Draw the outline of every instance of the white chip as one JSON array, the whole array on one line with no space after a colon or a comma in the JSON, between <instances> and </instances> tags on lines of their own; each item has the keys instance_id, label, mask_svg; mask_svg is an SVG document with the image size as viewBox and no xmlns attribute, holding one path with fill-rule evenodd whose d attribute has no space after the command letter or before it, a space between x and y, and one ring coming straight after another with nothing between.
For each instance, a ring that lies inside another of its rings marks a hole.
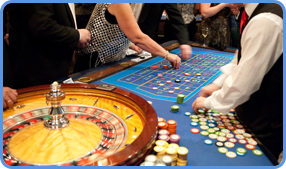
<instances>
[{"instance_id":1,"label":"white chip","mask_svg":"<svg viewBox=\"0 0 286 169\"><path fill-rule=\"evenodd\" d=\"M252 145L257 145L257 142L255 140L250 139L249 138L248 143Z\"/></svg>"},{"instance_id":2,"label":"white chip","mask_svg":"<svg viewBox=\"0 0 286 169\"><path fill-rule=\"evenodd\" d=\"M226 129L222 129L221 132L223 132L227 134L228 133L230 133L230 130Z\"/></svg>"},{"instance_id":3,"label":"white chip","mask_svg":"<svg viewBox=\"0 0 286 169\"><path fill-rule=\"evenodd\" d=\"M217 139L218 136L215 134L209 134L209 138L213 139Z\"/></svg>"},{"instance_id":4,"label":"white chip","mask_svg":"<svg viewBox=\"0 0 286 169\"><path fill-rule=\"evenodd\" d=\"M158 87L152 87L153 90L158 90Z\"/></svg>"},{"instance_id":5,"label":"white chip","mask_svg":"<svg viewBox=\"0 0 286 169\"><path fill-rule=\"evenodd\" d=\"M245 137L241 135L235 135L236 138L240 140L244 139Z\"/></svg>"},{"instance_id":6,"label":"white chip","mask_svg":"<svg viewBox=\"0 0 286 169\"><path fill-rule=\"evenodd\" d=\"M173 94L174 92L175 91L172 90L168 91L168 93Z\"/></svg>"},{"instance_id":7,"label":"white chip","mask_svg":"<svg viewBox=\"0 0 286 169\"><path fill-rule=\"evenodd\" d=\"M224 145L229 148L233 148L235 145L233 143L229 142L225 142Z\"/></svg>"},{"instance_id":8,"label":"white chip","mask_svg":"<svg viewBox=\"0 0 286 169\"><path fill-rule=\"evenodd\" d=\"M190 82L190 80L185 80L185 82Z\"/></svg>"},{"instance_id":9,"label":"white chip","mask_svg":"<svg viewBox=\"0 0 286 169\"><path fill-rule=\"evenodd\" d=\"M201 126L199 127L203 130L206 130L210 127L206 126Z\"/></svg>"},{"instance_id":10,"label":"white chip","mask_svg":"<svg viewBox=\"0 0 286 169\"><path fill-rule=\"evenodd\" d=\"M240 134L241 134L245 133L244 129L236 129L236 132Z\"/></svg>"},{"instance_id":11,"label":"white chip","mask_svg":"<svg viewBox=\"0 0 286 169\"><path fill-rule=\"evenodd\" d=\"M199 121L204 122L208 121L207 120L206 118L199 118Z\"/></svg>"},{"instance_id":12,"label":"white chip","mask_svg":"<svg viewBox=\"0 0 286 169\"><path fill-rule=\"evenodd\" d=\"M166 83L171 83L172 81L171 80L167 80Z\"/></svg>"},{"instance_id":13,"label":"white chip","mask_svg":"<svg viewBox=\"0 0 286 169\"><path fill-rule=\"evenodd\" d=\"M243 136L247 138L251 138L253 136L249 133L243 133Z\"/></svg>"},{"instance_id":14,"label":"white chip","mask_svg":"<svg viewBox=\"0 0 286 169\"><path fill-rule=\"evenodd\" d=\"M224 142L228 139L225 137L219 136L218 135L217 140L221 142Z\"/></svg>"},{"instance_id":15,"label":"white chip","mask_svg":"<svg viewBox=\"0 0 286 169\"><path fill-rule=\"evenodd\" d=\"M235 136L231 133L229 133L225 136L228 138L233 138Z\"/></svg>"},{"instance_id":16,"label":"white chip","mask_svg":"<svg viewBox=\"0 0 286 169\"><path fill-rule=\"evenodd\" d=\"M235 158L237 156L236 153L232 152L233 151L228 151L227 153L226 151L226 156L230 158Z\"/></svg>"},{"instance_id":17,"label":"white chip","mask_svg":"<svg viewBox=\"0 0 286 169\"><path fill-rule=\"evenodd\" d=\"M225 123L229 123L231 121L228 119L223 119L221 120Z\"/></svg>"}]
</instances>

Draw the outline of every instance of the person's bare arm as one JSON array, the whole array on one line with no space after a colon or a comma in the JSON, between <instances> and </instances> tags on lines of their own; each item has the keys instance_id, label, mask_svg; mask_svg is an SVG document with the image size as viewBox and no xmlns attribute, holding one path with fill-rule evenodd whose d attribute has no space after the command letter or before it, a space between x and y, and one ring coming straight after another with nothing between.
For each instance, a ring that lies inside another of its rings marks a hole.
<instances>
[{"instance_id":1,"label":"person's bare arm","mask_svg":"<svg viewBox=\"0 0 286 169\"><path fill-rule=\"evenodd\" d=\"M231 7L233 5L229 3L221 3L215 6L211 7L211 3L201 3L200 6L200 10L203 17L206 18L213 16L223 9L223 8L227 7Z\"/></svg>"}]
</instances>

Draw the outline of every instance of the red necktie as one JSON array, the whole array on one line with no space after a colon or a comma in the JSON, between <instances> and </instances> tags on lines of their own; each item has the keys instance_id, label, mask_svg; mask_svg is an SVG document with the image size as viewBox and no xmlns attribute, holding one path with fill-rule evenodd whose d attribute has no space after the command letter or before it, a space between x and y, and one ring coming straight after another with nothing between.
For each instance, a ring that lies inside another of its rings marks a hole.
<instances>
[{"instance_id":1,"label":"red necktie","mask_svg":"<svg viewBox=\"0 0 286 169\"><path fill-rule=\"evenodd\" d=\"M246 25L246 24L248 21L248 16L245 11L244 9L241 16L240 30L240 34L241 34L243 30Z\"/></svg>"}]
</instances>

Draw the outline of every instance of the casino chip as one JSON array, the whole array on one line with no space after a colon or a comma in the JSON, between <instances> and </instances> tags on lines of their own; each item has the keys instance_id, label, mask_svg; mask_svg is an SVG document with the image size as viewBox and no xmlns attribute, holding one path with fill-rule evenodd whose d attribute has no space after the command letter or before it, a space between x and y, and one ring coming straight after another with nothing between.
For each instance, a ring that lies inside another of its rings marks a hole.
<instances>
[{"instance_id":1,"label":"casino chip","mask_svg":"<svg viewBox=\"0 0 286 169\"><path fill-rule=\"evenodd\" d=\"M217 140L221 142L224 142L228 139L225 137L219 136L218 135Z\"/></svg>"},{"instance_id":2,"label":"casino chip","mask_svg":"<svg viewBox=\"0 0 286 169\"><path fill-rule=\"evenodd\" d=\"M236 149L237 152L245 154L247 151L246 149L240 147Z\"/></svg>"},{"instance_id":3,"label":"casino chip","mask_svg":"<svg viewBox=\"0 0 286 169\"><path fill-rule=\"evenodd\" d=\"M252 145L257 145L257 142L255 140L249 139L248 138L248 143Z\"/></svg>"},{"instance_id":4,"label":"casino chip","mask_svg":"<svg viewBox=\"0 0 286 169\"><path fill-rule=\"evenodd\" d=\"M198 112L202 114L206 113L205 112L203 109L199 109Z\"/></svg>"},{"instance_id":5,"label":"casino chip","mask_svg":"<svg viewBox=\"0 0 286 169\"><path fill-rule=\"evenodd\" d=\"M180 87L174 87L174 90L180 90Z\"/></svg>"},{"instance_id":6,"label":"casino chip","mask_svg":"<svg viewBox=\"0 0 286 169\"><path fill-rule=\"evenodd\" d=\"M206 131L201 131L200 134L204 136L208 136L210 134Z\"/></svg>"},{"instance_id":7,"label":"casino chip","mask_svg":"<svg viewBox=\"0 0 286 169\"><path fill-rule=\"evenodd\" d=\"M224 153L223 154L228 152L228 149L224 147L219 147L218 150L220 153Z\"/></svg>"},{"instance_id":8,"label":"casino chip","mask_svg":"<svg viewBox=\"0 0 286 169\"><path fill-rule=\"evenodd\" d=\"M179 106L175 105L171 106L171 111L174 112L178 112L179 110Z\"/></svg>"},{"instance_id":9,"label":"casino chip","mask_svg":"<svg viewBox=\"0 0 286 169\"><path fill-rule=\"evenodd\" d=\"M254 150L255 148L255 146L251 144L246 144L245 147L250 150Z\"/></svg>"},{"instance_id":10,"label":"casino chip","mask_svg":"<svg viewBox=\"0 0 286 169\"><path fill-rule=\"evenodd\" d=\"M201 73L196 73L198 74L194 74L197 76L201 76Z\"/></svg>"},{"instance_id":11,"label":"casino chip","mask_svg":"<svg viewBox=\"0 0 286 169\"><path fill-rule=\"evenodd\" d=\"M150 154L152 155L148 155L145 157L145 161L147 161L155 163L156 162L158 158L157 159L156 155Z\"/></svg>"},{"instance_id":12,"label":"casino chip","mask_svg":"<svg viewBox=\"0 0 286 169\"><path fill-rule=\"evenodd\" d=\"M192 128L191 131L191 132L196 134L200 132L200 130L196 128Z\"/></svg>"},{"instance_id":13,"label":"casino chip","mask_svg":"<svg viewBox=\"0 0 286 169\"><path fill-rule=\"evenodd\" d=\"M223 147L224 145L225 144L221 142L217 142L214 144L218 147Z\"/></svg>"},{"instance_id":14,"label":"casino chip","mask_svg":"<svg viewBox=\"0 0 286 169\"><path fill-rule=\"evenodd\" d=\"M207 126L201 126L199 127L203 130L206 130L210 128Z\"/></svg>"},{"instance_id":15,"label":"casino chip","mask_svg":"<svg viewBox=\"0 0 286 169\"><path fill-rule=\"evenodd\" d=\"M165 84L161 83L157 84L160 86L165 86Z\"/></svg>"},{"instance_id":16,"label":"casino chip","mask_svg":"<svg viewBox=\"0 0 286 169\"><path fill-rule=\"evenodd\" d=\"M191 115L189 116L193 119L198 119L198 116L196 115Z\"/></svg>"},{"instance_id":17,"label":"casino chip","mask_svg":"<svg viewBox=\"0 0 286 169\"><path fill-rule=\"evenodd\" d=\"M218 136L215 134L209 134L209 138L213 139L217 139Z\"/></svg>"},{"instance_id":18,"label":"casino chip","mask_svg":"<svg viewBox=\"0 0 286 169\"><path fill-rule=\"evenodd\" d=\"M192 114L189 112L185 112L184 115L189 116Z\"/></svg>"},{"instance_id":19,"label":"casino chip","mask_svg":"<svg viewBox=\"0 0 286 169\"><path fill-rule=\"evenodd\" d=\"M192 122L199 122L199 120L197 119L191 119Z\"/></svg>"},{"instance_id":20,"label":"casino chip","mask_svg":"<svg viewBox=\"0 0 286 169\"><path fill-rule=\"evenodd\" d=\"M188 79L184 80L186 82L190 82L190 80L186 80Z\"/></svg>"},{"instance_id":21,"label":"casino chip","mask_svg":"<svg viewBox=\"0 0 286 169\"><path fill-rule=\"evenodd\" d=\"M243 144L247 144L247 141L243 139L240 139L239 138L238 143Z\"/></svg>"},{"instance_id":22,"label":"casino chip","mask_svg":"<svg viewBox=\"0 0 286 169\"><path fill-rule=\"evenodd\" d=\"M212 145L213 144L212 140L207 139L203 141L205 142L204 143L207 145Z\"/></svg>"},{"instance_id":23,"label":"casino chip","mask_svg":"<svg viewBox=\"0 0 286 169\"><path fill-rule=\"evenodd\" d=\"M152 87L153 90L158 90L158 87Z\"/></svg>"},{"instance_id":24,"label":"casino chip","mask_svg":"<svg viewBox=\"0 0 286 169\"><path fill-rule=\"evenodd\" d=\"M191 76L191 74L189 73L184 73L185 76Z\"/></svg>"},{"instance_id":25,"label":"casino chip","mask_svg":"<svg viewBox=\"0 0 286 169\"><path fill-rule=\"evenodd\" d=\"M238 156L242 156L240 157L245 156L246 153L242 153L236 152Z\"/></svg>"},{"instance_id":26,"label":"casino chip","mask_svg":"<svg viewBox=\"0 0 286 169\"><path fill-rule=\"evenodd\" d=\"M175 92L173 90L169 90L168 93L173 94Z\"/></svg>"},{"instance_id":27,"label":"casino chip","mask_svg":"<svg viewBox=\"0 0 286 169\"><path fill-rule=\"evenodd\" d=\"M166 83L171 83L171 80L167 80Z\"/></svg>"},{"instance_id":28,"label":"casino chip","mask_svg":"<svg viewBox=\"0 0 286 169\"><path fill-rule=\"evenodd\" d=\"M163 75L160 73L157 74L158 77L162 77Z\"/></svg>"},{"instance_id":29,"label":"casino chip","mask_svg":"<svg viewBox=\"0 0 286 169\"><path fill-rule=\"evenodd\" d=\"M197 122L191 122L190 125L195 127L199 125L198 124Z\"/></svg>"},{"instance_id":30,"label":"casino chip","mask_svg":"<svg viewBox=\"0 0 286 169\"><path fill-rule=\"evenodd\" d=\"M236 138L240 140L244 139L245 137L241 135L235 135Z\"/></svg>"},{"instance_id":31,"label":"casino chip","mask_svg":"<svg viewBox=\"0 0 286 169\"><path fill-rule=\"evenodd\" d=\"M198 123L202 126L206 126L207 124L207 122L204 122L202 121Z\"/></svg>"},{"instance_id":32,"label":"casino chip","mask_svg":"<svg viewBox=\"0 0 286 169\"><path fill-rule=\"evenodd\" d=\"M235 144L230 142L226 142L224 143L225 147L232 148L236 145Z\"/></svg>"},{"instance_id":33,"label":"casino chip","mask_svg":"<svg viewBox=\"0 0 286 169\"><path fill-rule=\"evenodd\" d=\"M230 133L229 133L225 136L228 138L234 138L234 135Z\"/></svg>"},{"instance_id":34,"label":"casino chip","mask_svg":"<svg viewBox=\"0 0 286 169\"><path fill-rule=\"evenodd\" d=\"M237 139L233 138L229 138L228 141L233 143L237 143Z\"/></svg>"},{"instance_id":35,"label":"casino chip","mask_svg":"<svg viewBox=\"0 0 286 169\"><path fill-rule=\"evenodd\" d=\"M256 156L260 156L264 153L263 152L257 149L253 149L255 150L252 150L253 154L258 155Z\"/></svg>"},{"instance_id":36,"label":"casino chip","mask_svg":"<svg viewBox=\"0 0 286 169\"><path fill-rule=\"evenodd\" d=\"M176 79L175 81L176 83L180 83L182 81L180 79Z\"/></svg>"},{"instance_id":37,"label":"casino chip","mask_svg":"<svg viewBox=\"0 0 286 169\"><path fill-rule=\"evenodd\" d=\"M226 151L226 156L230 158L235 158L237 156L236 153L232 152L233 151L228 151L227 153Z\"/></svg>"}]
</instances>

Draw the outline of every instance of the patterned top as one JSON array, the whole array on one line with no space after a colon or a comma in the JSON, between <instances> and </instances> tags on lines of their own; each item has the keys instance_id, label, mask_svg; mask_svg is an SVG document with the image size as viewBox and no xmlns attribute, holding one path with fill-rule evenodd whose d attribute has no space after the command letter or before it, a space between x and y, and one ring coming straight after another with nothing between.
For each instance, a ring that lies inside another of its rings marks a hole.
<instances>
[{"instance_id":1,"label":"patterned top","mask_svg":"<svg viewBox=\"0 0 286 169\"><path fill-rule=\"evenodd\" d=\"M186 25L187 24L188 24L193 21L195 17L193 13L194 7L194 3L177 3L178 8L182 15L183 19Z\"/></svg>"},{"instance_id":2,"label":"patterned top","mask_svg":"<svg viewBox=\"0 0 286 169\"><path fill-rule=\"evenodd\" d=\"M106 10L110 4L110 3L98 3L95 7L88 23L86 29L90 31L91 36L91 40L88 46L80 50L78 54L87 54L95 52L98 52L98 56L103 64L111 62L118 61L124 59L129 45L129 39L125 35L117 24L112 24L108 22L105 16L105 12L109 12Z\"/></svg>"}]
</instances>

